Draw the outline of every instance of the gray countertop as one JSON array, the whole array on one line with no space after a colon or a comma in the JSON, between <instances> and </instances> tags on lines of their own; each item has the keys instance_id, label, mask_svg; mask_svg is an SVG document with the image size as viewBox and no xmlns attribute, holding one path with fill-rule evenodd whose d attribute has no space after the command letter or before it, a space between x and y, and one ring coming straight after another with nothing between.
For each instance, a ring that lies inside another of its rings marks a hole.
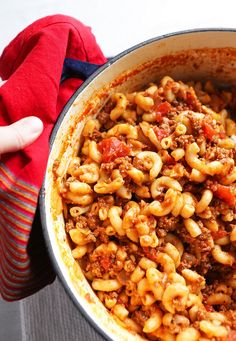
<instances>
[{"instance_id":1,"label":"gray countertop","mask_svg":"<svg viewBox=\"0 0 236 341\"><path fill-rule=\"evenodd\" d=\"M67 295L58 279L55 279L54 283L41 290L36 294L18 302L11 303L0 301L0 341L66 341L70 340L77 341L104 341L104 339L94 330L77 309Z\"/></svg>"}]
</instances>

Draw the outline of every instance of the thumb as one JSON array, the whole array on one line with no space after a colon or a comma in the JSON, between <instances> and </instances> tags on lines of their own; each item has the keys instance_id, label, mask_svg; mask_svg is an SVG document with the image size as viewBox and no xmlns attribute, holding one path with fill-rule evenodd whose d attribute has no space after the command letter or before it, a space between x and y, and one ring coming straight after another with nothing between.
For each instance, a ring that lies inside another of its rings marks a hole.
<instances>
[{"instance_id":1,"label":"thumb","mask_svg":"<svg viewBox=\"0 0 236 341\"><path fill-rule=\"evenodd\" d=\"M38 118L34 116L30 116L22 119L8 126L0 127L0 155L4 153L17 151L24 148L35 141L43 131L43 125L42 121Z\"/></svg>"}]
</instances>

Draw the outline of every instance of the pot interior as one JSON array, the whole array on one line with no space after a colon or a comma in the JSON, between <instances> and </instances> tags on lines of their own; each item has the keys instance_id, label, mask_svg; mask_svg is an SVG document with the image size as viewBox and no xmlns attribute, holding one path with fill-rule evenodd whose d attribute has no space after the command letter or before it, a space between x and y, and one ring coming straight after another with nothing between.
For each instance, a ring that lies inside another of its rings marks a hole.
<instances>
[{"instance_id":1,"label":"pot interior","mask_svg":"<svg viewBox=\"0 0 236 341\"><path fill-rule=\"evenodd\" d=\"M119 91L124 92L138 90L150 82L154 82L166 75L170 76L176 80L199 80L210 79L224 86L236 84L236 33L231 31L203 31L201 32L188 32L155 39L140 45L136 48L122 54L102 68L100 72L91 78L89 83L84 84L75 95L69 110L65 109L62 115L64 117L58 130L53 133L52 149L49 157L44 186L45 197L43 197L42 211L44 216L43 224L45 228L45 233L55 266L60 277L70 295L74 301L96 327L108 338L114 340L138 340L142 338L135 335L119 324L115 318L110 315L94 293L84 276L78 264L72 256L70 247L65 233L61 201L53 173L53 163L58 159L62 160L59 171L61 177L65 172L70 158L78 153L80 145L80 134L86 120L97 113L107 100L112 92Z\"/></svg>"}]
</instances>

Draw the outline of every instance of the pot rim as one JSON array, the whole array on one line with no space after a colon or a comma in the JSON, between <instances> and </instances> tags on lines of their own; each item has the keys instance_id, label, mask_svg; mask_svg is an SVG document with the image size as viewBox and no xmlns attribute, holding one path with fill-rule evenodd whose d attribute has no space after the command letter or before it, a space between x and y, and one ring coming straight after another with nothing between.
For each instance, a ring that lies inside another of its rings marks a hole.
<instances>
[{"instance_id":1,"label":"pot rim","mask_svg":"<svg viewBox=\"0 0 236 341\"><path fill-rule=\"evenodd\" d=\"M204 28L190 29L177 31L170 33L164 34L144 41L140 43L136 44L113 57L95 71L91 76L86 79L83 83L74 93L68 101L64 107L62 111L58 117L51 133L49 142L50 152L59 129L63 120L70 108L72 104L80 93L87 87L89 83L95 79L100 73L109 67L114 63L131 52L154 42L163 40L167 38L189 34L201 33L218 32L228 32L236 33L236 28L214 28ZM74 295L70 287L65 279L63 274L59 266L51 244L47 226L46 217L46 205L45 201L46 183L46 171L43 182L39 195L39 201L40 215L44 239L45 241L47 250L54 269L56 273L66 292L76 307L80 312L93 327L97 332L107 340L112 341L112 340L99 325L98 325L81 305Z\"/></svg>"}]
</instances>

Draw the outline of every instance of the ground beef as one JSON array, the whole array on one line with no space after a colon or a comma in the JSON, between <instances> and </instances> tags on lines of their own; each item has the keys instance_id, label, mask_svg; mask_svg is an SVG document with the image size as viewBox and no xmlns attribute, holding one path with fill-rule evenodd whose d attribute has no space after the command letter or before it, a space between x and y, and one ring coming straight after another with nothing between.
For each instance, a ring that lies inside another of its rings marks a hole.
<instances>
[{"instance_id":1,"label":"ground beef","mask_svg":"<svg viewBox=\"0 0 236 341\"><path fill-rule=\"evenodd\" d=\"M112 170L115 168L115 163L113 162L110 162L106 163L102 163L101 166L101 170L107 171L106 172L108 176L111 175Z\"/></svg>"},{"instance_id":2,"label":"ground beef","mask_svg":"<svg viewBox=\"0 0 236 341\"><path fill-rule=\"evenodd\" d=\"M86 267L86 271L88 271L92 273L94 277L98 278L102 278L104 274L104 270L103 270L99 261L95 261L91 262L93 263L89 262Z\"/></svg>"},{"instance_id":3,"label":"ground beef","mask_svg":"<svg viewBox=\"0 0 236 341\"><path fill-rule=\"evenodd\" d=\"M204 184L195 183L191 182L185 182L187 183L183 185L183 192L189 192L195 195L198 200L198 198L199 195L198 194L202 191Z\"/></svg>"},{"instance_id":4,"label":"ground beef","mask_svg":"<svg viewBox=\"0 0 236 341\"><path fill-rule=\"evenodd\" d=\"M158 259L157 257L160 247L153 248L149 247L142 247L143 253L143 255L151 260L153 260L153 261L158 263Z\"/></svg>"},{"instance_id":5,"label":"ground beef","mask_svg":"<svg viewBox=\"0 0 236 341\"><path fill-rule=\"evenodd\" d=\"M160 217L157 219L157 232L160 229L162 229L168 232L173 231L177 228L179 223L180 219L179 217L175 217L170 215L166 216Z\"/></svg>"},{"instance_id":6,"label":"ground beef","mask_svg":"<svg viewBox=\"0 0 236 341\"><path fill-rule=\"evenodd\" d=\"M236 310L227 310L229 311L225 311L224 314L226 317L227 318L226 325L230 326L232 329L236 330Z\"/></svg>"},{"instance_id":7,"label":"ground beef","mask_svg":"<svg viewBox=\"0 0 236 341\"><path fill-rule=\"evenodd\" d=\"M181 262L178 268L178 272L181 273L183 269L188 269L195 268L197 266L198 262L197 257L191 254L192 253L184 252L181 259Z\"/></svg>"},{"instance_id":8,"label":"ground beef","mask_svg":"<svg viewBox=\"0 0 236 341\"><path fill-rule=\"evenodd\" d=\"M138 310L134 312L132 317L136 323L137 323L142 326L144 325L145 321L149 318L149 314L145 311L141 310Z\"/></svg>"},{"instance_id":9,"label":"ground beef","mask_svg":"<svg viewBox=\"0 0 236 341\"><path fill-rule=\"evenodd\" d=\"M70 218L66 223L65 225L65 229L67 233L72 229L74 229L75 228L74 223Z\"/></svg>"},{"instance_id":10,"label":"ground beef","mask_svg":"<svg viewBox=\"0 0 236 341\"><path fill-rule=\"evenodd\" d=\"M99 245L102 241L102 243L107 243L109 242L109 238L105 231L105 228L103 227L98 227L93 230L93 232L94 236L99 239Z\"/></svg>"},{"instance_id":11,"label":"ground beef","mask_svg":"<svg viewBox=\"0 0 236 341\"><path fill-rule=\"evenodd\" d=\"M83 229L88 227L88 221L86 217L81 215L79 216L75 218L74 218L76 222L76 226L77 228L81 228Z\"/></svg>"},{"instance_id":12,"label":"ground beef","mask_svg":"<svg viewBox=\"0 0 236 341\"><path fill-rule=\"evenodd\" d=\"M140 170L144 172L146 171L146 168L144 167L143 160L142 160L139 158L135 157L133 161L133 166Z\"/></svg>"},{"instance_id":13,"label":"ground beef","mask_svg":"<svg viewBox=\"0 0 236 341\"><path fill-rule=\"evenodd\" d=\"M100 220L98 216L93 214L93 213L90 212L86 214L86 217L89 223L89 227L92 231L96 229L100 224Z\"/></svg>"},{"instance_id":14,"label":"ground beef","mask_svg":"<svg viewBox=\"0 0 236 341\"><path fill-rule=\"evenodd\" d=\"M110 115L109 112L105 111L105 107L104 110L104 111L99 112L97 116L97 118L99 122L105 129L105 130L110 129L113 125L114 127L115 122L110 119Z\"/></svg>"},{"instance_id":15,"label":"ground beef","mask_svg":"<svg viewBox=\"0 0 236 341\"><path fill-rule=\"evenodd\" d=\"M109 113L104 111L100 111L97 116L97 118L100 124L103 125L108 121L110 117Z\"/></svg>"},{"instance_id":16,"label":"ground beef","mask_svg":"<svg viewBox=\"0 0 236 341\"><path fill-rule=\"evenodd\" d=\"M92 140L98 143L101 139L102 138L102 134L99 130L95 129L94 130L92 134L91 139Z\"/></svg>"},{"instance_id":17,"label":"ground beef","mask_svg":"<svg viewBox=\"0 0 236 341\"><path fill-rule=\"evenodd\" d=\"M127 170L130 170L132 166L132 159L129 157L120 157L122 158L117 158L115 161L115 163L118 167L122 176L125 177L127 176Z\"/></svg>"},{"instance_id":18,"label":"ground beef","mask_svg":"<svg viewBox=\"0 0 236 341\"><path fill-rule=\"evenodd\" d=\"M180 136L175 138L175 143L176 143L178 148L182 148L186 149L186 147L190 144L194 142L194 137L191 135L182 135Z\"/></svg>"},{"instance_id":19,"label":"ground beef","mask_svg":"<svg viewBox=\"0 0 236 341\"><path fill-rule=\"evenodd\" d=\"M167 235L167 231L165 229L161 229L157 228L156 231L156 233L159 238L163 238Z\"/></svg>"},{"instance_id":20,"label":"ground beef","mask_svg":"<svg viewBox=\"0 0 236 341\"><path fill-rule=\"evenodd\" d=\"M210 161L213 160L221 160L225 158L232 158L233 156L233 149L227 149L216 146L210 146L208 145L206 152L203 157Z\"/></svg>"},{"instance_id":21,"label":"ground beef","mask_svg":"<svg viewBox=\"0 0 236 341\"><path fill-rule=\"evenodd\" d=\"M213 247L213 244L211 235L209 230L203 226L203 224L199 221L198 220L198 224L202 231L202 234L200 235L196 238L191 237L191 236L187 231L183 224L178 228L178 234L183 241L187 244L185 250L186 248L187 252L195 256L197 261L196 263L195 261L195 266L197 271L202 275L206 274L209 269L211 265L209 261L209 257L211 256L211 251ZM186 264L182 264L182 266L186 266Z\"/></svg>"},{"instance_id":22,"label":"ground beef","mask_svg":"<svg viewBox=\"0 0 236 341\"><path fill-rule=\"evenodd\" d=\"M114 203L114 197L111 195L105 195L101 197L98 197L97 202L99 206L99 208L104 207L109 207L113 205Z\"/></svg>"}]
</instances>

